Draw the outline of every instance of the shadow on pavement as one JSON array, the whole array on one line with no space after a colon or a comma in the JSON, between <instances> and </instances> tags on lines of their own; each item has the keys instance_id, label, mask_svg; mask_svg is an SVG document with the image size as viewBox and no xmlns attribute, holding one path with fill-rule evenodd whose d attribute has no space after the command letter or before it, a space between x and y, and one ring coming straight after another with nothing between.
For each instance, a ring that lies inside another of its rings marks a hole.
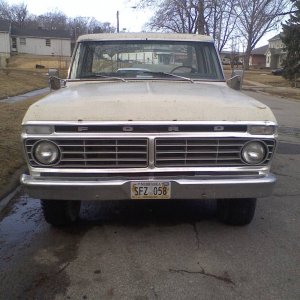
<instances>
[{"instance_id":1,"label":"shadow on pavement","mask_svg":"<svg viewBox=\"0 0 300 300\"><path fill-rule=\"evenodd\" d=\"M136 226L140 227L152 225L154 224L158 226L168 226L177 225L181 223L192 223L213 218L216 212L216 205L215 201L201 200L202 201L192 200L187 200L177 201L171 200L157 201L147 201L143 200L142 202L136 201L121 201L87 202L82 202L81 213L81 218L77 226L102 225Z\"/></svg>"}]
</instances>

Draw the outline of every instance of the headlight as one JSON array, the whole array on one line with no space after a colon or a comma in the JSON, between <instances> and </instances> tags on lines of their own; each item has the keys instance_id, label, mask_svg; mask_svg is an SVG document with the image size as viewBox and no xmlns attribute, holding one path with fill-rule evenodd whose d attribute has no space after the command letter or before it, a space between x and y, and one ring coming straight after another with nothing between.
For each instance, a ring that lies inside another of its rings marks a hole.
<instances>
[{"instance_id":1,"label":"headlight","mask_svg":"<svg viewBox=\"0 0 300 300\"><path fill-rule=\"evenodd\" d=\"M273 125L249 125L248 128L248 132L253 135L272 135L276 133L277 127Z\"/></svg>"},{"instance_id":2,"label":"headlight","mask_svg":"<svg viewBox=\"0 0 300 300\"><path fill-rule=\"evenodd\" d=\"M44 165L50 165L54 164L58 162L60 158L60 151L57 145L53 142L45 140L36 143L33 148L33 156L35 159L37 163Z\"/></svg>"},{"instance_id":3,"label":"headlight","mask_svg":"<svg viewBox=\"0 0 300 300\"><path fill-rule=\"evenodd\" d=\"M266 148L265 144L259 141L251 141L247 143L246 143L242 150L242 157L245 162L249 164L253 164L256 165L262 163L265 159L267 151Z\"/></svg>"}]
</instances>

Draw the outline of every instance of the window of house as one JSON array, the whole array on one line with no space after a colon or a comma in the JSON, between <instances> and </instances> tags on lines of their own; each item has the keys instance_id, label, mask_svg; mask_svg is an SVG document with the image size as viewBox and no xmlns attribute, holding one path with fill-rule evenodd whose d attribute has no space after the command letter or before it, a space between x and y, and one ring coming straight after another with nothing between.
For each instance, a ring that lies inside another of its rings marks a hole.
<instances>
[{"instance_id":1,"label":"window of house","mask_svg":"<svg viewBox=\"0 0 300 300\"><path fill-rule=\"evenodd\" d=\"M26 45L26 38L20 38L20 45Z\"/></svg>"},{"instance_id":2,"label":"window of house","mask_svg":"<svg viewBox=\"0 0 300 300\"><path fill-rule=\"evenodd\" d=\"M12 48L15 49L17 48L17 42L15 37L13 37L12 40Z\"/></svg>"},{"instance_id":3,"label":"window of house","mask_svg":"<svg viewBox=\"0 0 300 300\"><path fill-rule=\"evenodd\" d=\"M50 39L46 39L45 42L46 46L49 47L51 46L51 40Z\"/></svg>"}]
</instances>

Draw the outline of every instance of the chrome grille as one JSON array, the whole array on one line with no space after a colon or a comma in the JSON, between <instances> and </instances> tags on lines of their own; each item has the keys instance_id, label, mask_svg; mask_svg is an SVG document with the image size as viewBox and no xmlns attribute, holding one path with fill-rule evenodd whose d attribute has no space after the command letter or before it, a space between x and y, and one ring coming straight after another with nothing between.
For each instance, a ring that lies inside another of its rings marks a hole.
<instances>
[{"instance_id":1,"label":"chrome grille","mask_svg":"<svg viewBox=\"0 0 300 300\"><path fill-rule=\"evenodd\" d=\"M157 138L155 141L155 165L158 167L188 167L233 166L244 166L246 165L241 158L241 150L245 143L249 142L249 139L232 139L224 138L216 139L194 138ZM275 144L275 140L262 140L267 144L268 151L266 159L262 165L267 164L270 160L274 151Z\"/></svg>"},{"instance_id":2,"label":"chrome grille","mask_svg":"<svg viewBox=\"0 0 300 300\"><path fill-rule=\"evenodd\" d=\"M50 139L59 146L61 153L61 161L54 167L83 168L81 167L92 168L117 168L140 167L148 167L148 139L144 138L129 139L125 138L116 139L110 138L101 138L97 139ZM42 166L36 163L32 154L32 149L34 145L38 140L32 139L28 139L25 143L26 151L31 165L35 167L40 167Z\"/></svg>"}]
</instances>

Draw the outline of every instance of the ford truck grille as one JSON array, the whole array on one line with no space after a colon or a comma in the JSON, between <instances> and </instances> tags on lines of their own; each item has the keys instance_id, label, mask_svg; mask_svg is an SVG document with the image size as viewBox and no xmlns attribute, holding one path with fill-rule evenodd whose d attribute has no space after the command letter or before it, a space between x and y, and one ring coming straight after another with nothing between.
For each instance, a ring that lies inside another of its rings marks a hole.
<instances>
[{"instance_id":1,"label":"ford truck grille","mask_svg":"<svg viewBox=\"0 0 300 300\"><path fill-rule=\"evenodd\" d=\"M55 167L62 168L146 168L149 164L149 153L153 153L155 167L161 168L168 167L219 167L243 166L248 165L241 159L241 151L244 145L252 139L234 138L195 138L189 137L183 138L180 137L176 138L156 138L154 148L149 149L149 143L148 138L97 138L91 139L50 139L57 144L61 152L61 159ZM34 167L44 167L35 161L33 153L34 144L40 140L37 139L26 139L25 146L30 165ZM262 165L267 165L273 156L275 145L275 141L271 139L264 139L263 141L267 147L268 153Z\"/></svg>"},{"instance_id":2,"label":"ford truck grille","mask_svg":"<svg viewBox=\"0 0 300 300\"><path fill-rule=\"evenodd\" d=\"M148 139L144 138L130 139L120 139L101 138L97 139L50 139L59 146L61 153L61 161L54 167L59 167L76 168L80 167L93 168L113 168L148 167ZM27 139L25 144L28 157L31 165L36 167L40 167L42 166L35 162L32 152L33 146L39 140Z\"/></svg>"},{"instance_id":3,"label":"ford truck grille","mask_svg":"<svg viewBox=\"0 0 300 300\"><path fill-rule=\"evenodd\" d=\"M215 166L244 166L246 165L241 158L241 149L249 139L226 139L228 138L219 139L187 138L157 138L155 144L155 165L158 167L184 167ZM270 160L274 151L275 144L274 140L263 140L268 148L268 153L263 164L267 164Z\"/></svg>"}]
</instances>

